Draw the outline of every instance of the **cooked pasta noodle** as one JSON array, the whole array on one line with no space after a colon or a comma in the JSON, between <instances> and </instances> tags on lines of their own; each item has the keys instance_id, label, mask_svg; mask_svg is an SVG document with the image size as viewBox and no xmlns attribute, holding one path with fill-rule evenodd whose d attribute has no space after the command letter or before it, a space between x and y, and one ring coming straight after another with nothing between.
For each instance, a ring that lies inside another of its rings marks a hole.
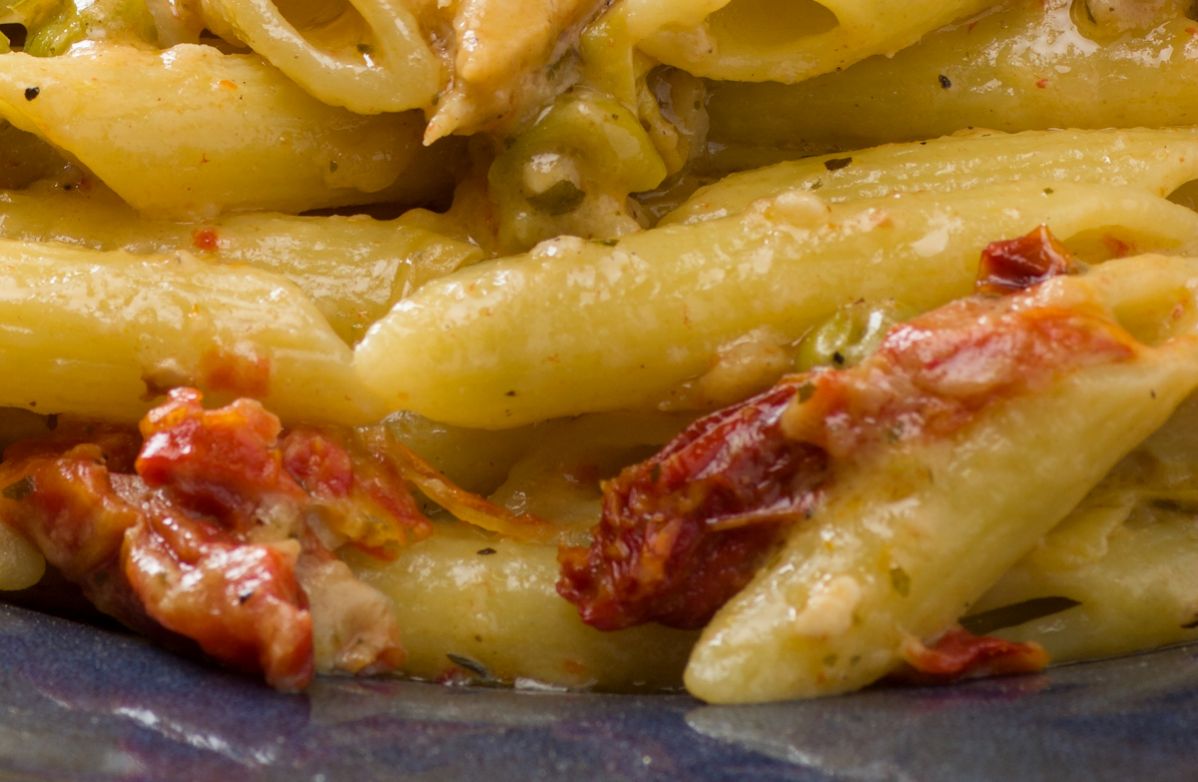
<instances>
[{"instance_id":1,"label":"cooked pasta noodle","mask_svg":"<svg viewBox=\"0 0 1198 782\"><path fill-rule=\"evenodd\" d=\"M1198 79L1198 23L1182 0L928 2L728 0L343 0L0 0L0 591L24 590L51 573L133 628L182 635L219 662L292 690L327 672L617 689L678 687L711 702L761 701L845 692L894 676L937 682L1198 639L1195 402L1198 379Z\"/></svg>"}]
</instances>

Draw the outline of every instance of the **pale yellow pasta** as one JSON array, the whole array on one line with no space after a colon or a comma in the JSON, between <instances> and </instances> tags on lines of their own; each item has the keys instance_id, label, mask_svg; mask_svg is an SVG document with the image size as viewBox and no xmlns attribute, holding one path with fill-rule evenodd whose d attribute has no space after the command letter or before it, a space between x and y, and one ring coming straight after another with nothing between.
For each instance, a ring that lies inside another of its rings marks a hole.
<instances>
[{"instance_id":1,"label":"pale yellow pasta","mask_svg":"<svg viewBox=\"0 0 1198 782\"><path fill-rule=\"evenodd\" d=\"M913 438L840 472L814 519L794 526L781 552L708 624L687 665L686 687L700 698L717 702L743 702L829 694L860 688L896 668L905 645L937 637L1083 498L1118 460L1165 421L1198 384L1198 301L1192 284L1198 260L1144 257L1108 263L1083 277L1059 278L1040 286L1032 296L1038 306L1096 307L1109 312L1146 343L1130 360L1073 370L1045 390L994 403L962 431L939 439Z\"/></svg>"},{"instance_id":2,"label":"pale yellow pasta","mask_svg":"<svg viewBox=\"0 0 1198 782\"><path fill-rule=\"evenodd\" d=\"M893 54L936 28L996 4L993 0L924 0L902 3L863 0L691 0L665 3L652 0L624 0L629 29L643 50L661 61L701 76L749 81L773 81L791 83L846 67L874 54Z\"/></svg>"},{"instance_id":3,"label":"pale yellow pasta","mask_svg":"<svg viewBox=\"0 0 1198 782\"><path fill-rule=\"evenodd\" d=\"M1004 575L971 609L972 621L983 625L980 629L1013 640L1039 642L1057 662L1119 654L1198 638L1198 531L1194 524L1194 507L1198 497L1198 429L1198 397L1190 397L1163 426L1123 460L1033 551Z\"/></svg>"},{"instance_id":4,"label":"pale yellow pasta","mask_svg":"<svg viewBox=\"0 0 1198 782\"><path fill-rule=\"evenodd\" d=\"M397 546L392 561L324 518L322 487L294 529L314 533L300 571L317 671L391 669L401 655L367 649L402 635L407 675L558 687L662 688L680 683L710 702L760 701L838 693L872 683L955 625L1041 643L1061 661L1198 638L1198 438L1198 212L1198 106L1198 26L1189 0L958 0L885 3L874 0L92 0L0 0L0 378L0 448L94 421L130 427L172 387L197 386L210 406L255 397L287 424L327 424L375 452L383 482L416 472L414 499L432 519L432 535ZM620 503L602 483L659 450L703 411L738 402L792 370L862 361L892 323L974 293L982 250L1046 226L1080 262L1078 274L1056 277L1023 295L1070 313L1106 311L1141 342L1129 360L1083 366L986 406L952 435L892 440L838 461L811 518L795 520L766 564L700 634L650 624L608 634L587 626L555 587L562 575L557 545L588 546L597 519ZM0 592L34 585L47 563L27 540L0 523ZM539 516L537 544L474 528L511 528L505 513ZM475 497L465 497L394 446L401 441ZM750 161L790 161L744 172Z\"/></svg>"},{"instance_id":5,"label":"pale yellow pasta","mask_svg":"<svg viewBox=\"0 0 1198 782\"><path fill-rule=\"evenodd\" d=\"M0 241L0 375L20 380L0 385L0 405L126 422L136 421L166 388L188 384L211 391L212 402L234 395L255 395L285 419L354 423L374 421L381 415L375 400L359 383L351 365L351 352L307 299L282 277L248 268L209 264L182 253L171 256L134 256L121 252L99 253L53 245Z\"/></svg>"},{"instance_id":6,"label":"pale yellow pasta","mask_svg":"<svg viewBox=\"0 0 1198 782\"><path fill-rule=\"evenodd\" d=\"M35 585L40 581L45 571L46 563L40 551L19 533L5 524L0 524L0 591L22 590Z\"/></svg>"},{"instance_id":7,"label":"pale yellow pasta","mask_svg":"<svg viewBox=\"0 0 1198 782\"><path fill-rule=\"evenodd\" d=\"M712 85L710 104L713 136L721 140L806 149L847 149L891 141L935 137L969 127L1017 130L1066 127L1089 128L1191 125L1198 121L1198 44L1190 31L1195 22L1186 16L1187 4L1173 0L1143 4L1149 17L1130 31L1084 23L1084 13L1070 13L1082 4L1068 0L1047 0L1043 2L1013 2L966 25L949 26L891 58L873 58L848 69L795 85L725 83Z\"/></svg>"},{"instance_id":8,"label":"pale yellow pasta","mask_svg":"<svg viewBox=\"0 0 1198 782\"><path fill-rule=\"evenodd\" d=\"M210 27L253 49L320 101L333 106L343 106L359 113L395 112L429 106L445 80L440 62L423 37L416 19L402 0L340 0L336 3L299 0L202 0L203 17Z\"/></svg>"},{"instance_id":9,"label":"pale yellow pasta","mask_svg":"<svg viewBox=\"0 0 1198 782\"><path fill-rule=\"evenodd\" d=\"M556 547L491 538L457 525L438 525L432 537L409 547L391 564L352 554L349 559L358 576L392 598L408 655L406 673L435 680L455 665L449 653L481 664L496 681L530 678L547 684L612 688L646 687L657 688L676 685L695 634L649 625L615 633L604 633L582 624L574 608L559 598L554 587L558 574Z\"/></svg>"},{"instance_id":10,"label":"pale yellow pasta","mask_svg":"<svg viewBox=\"0 0 1198 782\"><path fill-rule=\"evenodd\" d=\"M86 191L0 192L0 238L29 242L52 241L105 250L122 249L136 253L193 252L210 262L245 264L280 274L306 294L345 341L352 344L398 300L423 283L481 259L483 251L469 243L441 235L421 225L421 213L410 212L394 220L376 220L364 215L348 217L307 217L258 212L251 215L228 215L194 224L144 218L100 187Z\"/></svg>"},{"instance_id":11,"label":"pale yellow pasta","mask_svg":"<svg viewBox=\"0 0 1198 782\"><path fill-rule=\"evenodd\" d=\"M664 446L684 428L693 416L652 413L612 413L585 416L527 427L535 432L535 441L519 459L513 460L502 484L495 489L490 498L510 509L553 520L556 525L569 531L575 545L586 545L588 529L599 515L602 496L599 481L615 475L626 465Z\"/></svg>"},{"instance_id":12,"label":"pale yellow pasta","mask_svg":"<svg viewBox=\"0 0 1198 782\"><path fill-rule=\"evenodd\" d=\"M998 628L984 627L988 633L1015 641L1034 641L1042 645L1056 662L1103 657L1198 639L1198 533L1194 530L1193 509L1177 510L1133 503L1102 510L1122 510L1112 529L1105 530L1100 553L1085 561L1062 564L1051 559L1060 547L1079 544L1070 535L1083 533L1078 524L1093 520L1085 503L1049 537L1044 547L1012 568L972 609L982 621L1000 611L1011 617L1036 605L1029 601L1076 601L1075 605L1038 617Z\"/></svg>"},{"instance_id":13,"label":"pale yellow pasta","mask_svg":"<svg viewBox=\"0 0 1198 782\"><path fill-rule=\"evenodd\" d=\"M1198 131L1192 128L1089 131L1032 131L1011 135L993 131L975 131L923 142L890 145L852 152L851 156L831 155L803 159L727 176L715 184L703 188L660 221L659 225L698 222L741 212L755 200L795 188L817 191L820 197L831 202L880 197L899 192L937 191L946 193L1003 182L1028 180L1102 184L1140 189L1164 197L1198 177Z\"/></svg>"},{"instance_id":14,"label":"pale yellow pasta","mask_svg":"<svg viewBox=\"0 0 1198 782\"><path fill-rule=\"evenodd\" d=\"M425 285L375 325L356 349L355 363L364 381L393 409L408 409L434 419L468 426L505 427L558 416L657 404L677 385L710 369L721 347L764 325L793 340L848 301L893 299L917 312L970 293L981 250L992 241L1019 236L1044 223L1087 261L1102 260L1121 247L1186 251L1198 236L1198 214L1140 190L1029 182L965 191L948 197L928 192L831 206L805 191L783 193L738 216L686 226L670 226L627 236L613 247L566 238L547 242L527 255L480 264Z\"/></svg>"},{"instance_id":15,"label":"pale yellow pasta","mask_svg":"<svg viewBox=\"0 0 1198 782\"><path fill-rule=\"evenodd\" d=\"M412 114L363 117L318 102L254 55L225 55L213 47L181 45L160 53L124 46L86 44L61 57L39 58L20 53L0 54L0 115L17 127L36 134L77 159L133 206L149 215L203 217L228 209L303 210L387 198L386 192L420 156L421 119ZM435 179L420 184L435 187Z\"/></svg>"}]
</instances>

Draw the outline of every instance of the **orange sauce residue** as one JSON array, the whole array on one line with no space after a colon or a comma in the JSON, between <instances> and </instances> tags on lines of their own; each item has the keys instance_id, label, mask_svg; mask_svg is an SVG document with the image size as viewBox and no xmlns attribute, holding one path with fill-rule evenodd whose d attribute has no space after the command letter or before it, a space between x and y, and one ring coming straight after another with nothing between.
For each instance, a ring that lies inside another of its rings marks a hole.
<instances>
[{"instance_id":1,"label":"orange sauce residue","mask_svg":"<svg viewBox=\"0 0 1198 782\"><path fill-rule=\"evenodd\" d=\"M264 356L224 350L220 348L211 348L202 355L200 362L200 385L214 392L223 392L260 399L268 395L270 390L271 366L269 358Z\"/></svg>"}]
</instances>

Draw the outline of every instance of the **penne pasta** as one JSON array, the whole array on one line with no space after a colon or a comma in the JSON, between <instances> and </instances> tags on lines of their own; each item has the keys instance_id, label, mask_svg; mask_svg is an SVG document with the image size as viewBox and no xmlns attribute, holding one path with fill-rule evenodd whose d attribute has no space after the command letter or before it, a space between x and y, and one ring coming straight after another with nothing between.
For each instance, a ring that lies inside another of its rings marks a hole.
<instances>
[{"instance_id":1,"label":"penne pasta","mask_svg":"<svg viewBox=\"0 0 1198 782\"><path fill-rule=\"evenodd\" d=\"M1186 251L1198 228L1198 219L1192 211L1136 190L1030 182L965 191L948 198L932 192L831 206L808 192L784 193L739 216L637 233L612 246L566 239L545 243L528 255L481 264L427 284L377 323L355 350L355 364L362 378L391 409L405 409L458 425L497 428L586 412L655 405L680 384L710 370L720 348L763 326L776 330L784 341L797 339L841 305L857 299L893 299L917 312L970 292L980 251L995 237L1014 237L1044 223L1086 261L1101 261L1120 248Z\"/></svg>"},{"instance_id":2,"label":"penne pasta","mask_svg":"<svg viewBox=\"0 0 1198 782\"><path fill-rule=\"evenodd\" d=\"M100 253L50 245L0 240L0 375L26 379L0 388L0 405L116 421L135 422L166 389L189 383L213 392L215 398L249 394L269 401L288 419L356 424L378 419L377 401L359 383L351 365L349 350L305 297L281 277L247 268L207 264L186 254L137 256L121 252Z\"/></svg>"},{"instance_id":3,"label":"penne pasta","mask_svg":"<svg viewBox=\"0 0 1198 782\"><path fill-rule=\"evenodd\" d=\"M1198 638L1194 622L1198 606L1198 586L1193 577L1194 530L1193 521L1195 443L1192 435L1198 400L1191 396L1163 426L1123 460L1030 554L1014 566L973 606L966 624L977 623L981 630L1017 641L1036 641L1059 662L1114 655Z\"/></svg>"},{"instance_id":4,"label":"penne pasta","mask_svg":"<svg viewBox=\"0 0 1198 782\"><path fill-rule=\"evenodd\" d=\"M676 685L695 634L651 625L608 635L582 624L573 608L559 598L553 588L557 575L556 547L489 538L467 530L439 526L432 537L405 550L395 562L383 564L360 556L349 559L360 577L392 599L408 652L407 673L423 678L441 679L455 666L454 657L477 663L492 681L511 682L522 677L557 686L590 686L608 689L658 688Z\"/></svg>"},{"instance_id":5,"label":"penne pasta","mask_svg":"<svg viewBox=\"0 0 1198 782\"><path fill-rule=\"evenodd\" d=\"M199 222L185 223L145 218L101 188L42 193L0 192L0 238L28 242L52 241L100 250L123 250L138 254L190 252L210 263L241 264L275 273L298 287L314 303L340 338L353 345L373 322L387 313L393 304L425 282L482 259L482 251L474 245L436 233L422 225L422 214L413 211L393 220L377 220L364 215L348 217L305 217L276 213L234 214Z\"/></svg>"},{"instance_id":6,"label":"penne pasta","mask_svg":"<svg viewBox=\"0 0 1198 782\"><path fill-rule=\"evenodd\" d=\"M810 522L796 525L777 556L709 624L688 662L687 688L709 702L738 702L829 694L859 688L897 668L908 644L937 637L1075 506L1117 461L1163 422L1198 384L1196 319L1198 305L1189 284L1197 266L1192 260L1146 257L1112 262L1082 277L1054 279L1027 296L1019 311L1064 307L1103 312L1138 337L1131 356L1068 369L1044 390L995 402L951 436L901 438L869 464L847 464ZM1158 324L1171 310L1182 313L1162 331ZM1036 469L1026 469L1030 453L1036 454Z\"/></svg>"},{"instance_id":7,"label":"penne pasta","mask_svg":"<svg viewBox=\"0 0 1198 782\"><path fill-rule=\"evenodd\" d=\"M439 681L618 690L679 687L716 704L845 693L890 676L939 681L1198 639L1195 413L1198 363L1198 23L1189 0L913 0L528 0L0 0L0 593L73 584L98 608L136 630L188 639L218 662L295 692L321 674L399 674Z\"/></svg>"},{"instance_id":8,"label":"penne pasta","mask_svg":"<svg viewBox=\"0 0 1198 782\"><path fill-rule=\"evenodd\" d=\"M1111 185L1139 189L1160 196L1168 196L1198 177L1198 133L1192 128L1094 131L1032 131L1011 135L990 131L979 131L908 144L894 144L855 152L849 157L830 155L783 163L726 177L715 184L702 188L658 223L662 225L698 222L741 212L757 200L796 188L816 192L824 200L835 203L857 199L883 197L897 193L930 191L948 193L1001 183L1030 180Z\"/></svg>"},{"instance_id":9,"label":"penne pasta","mask_svg":"<svg viewBox=\"0 0 1198 782\"><path fill-rule=\"evenodd\" d=\"M876 57L844 70L794 85L726 83L712 85L709 105L714 139L820 150L846 149L886 142L934 137L973 127L1007 131L1053 128L1163 127L1198 123L1189 92L1198 63L1184 2L1123 3L1106 23L1091 22L1072 9L1102 5L1059 0L1042 3L1011 2L964 24L949 25L891 58ZM1127 6L1141 6L1141 15L1128 14Z\"/></svg>"},{"instance_id":10,"label":"penne pasta","mask_svg":"<svg viewBox=\"0 0 1198 782\"><path fill-rule=\"evenodd\" d=\"M792 83L841 69L874 54L891 54L910 45L932 30L995 4L990 0L953 0L949 2L917 2L900 5L859 0L797 0L689 0L670 4L645 0L627 0L624 7L629 26L642 49L663 62L702 76L723 79Z\"/></svg>"},{"instance_id":11,"label":"penne pasta","mask_svg":"<svg viewBox=\"0 0 1198 782\"><path fill-rule=\"evenodd\" d=\"M415 114L363 117L317 102L256 56L224 54L211 47L182 45L159 53L125 46L91 44L59 57L38 58L18 52L0 55L0 117L67 152L139 211L159 216L205 218L227 210L263 209L304 210L385 199L386 191L410 168L419 172L421 122ZM179 95L189 96L189 102L164 112L157 107ZM435 188L439 171L418 187ZM126 89L135 80L138 90Z\"/></svg>"}]
</instances>

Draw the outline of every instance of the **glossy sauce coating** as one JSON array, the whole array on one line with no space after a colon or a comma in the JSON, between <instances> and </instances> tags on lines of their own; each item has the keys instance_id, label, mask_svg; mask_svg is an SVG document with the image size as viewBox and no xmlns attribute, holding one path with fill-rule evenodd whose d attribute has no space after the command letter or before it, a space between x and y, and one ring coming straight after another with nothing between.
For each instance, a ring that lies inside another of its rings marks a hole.
<instances>
[{"instance_id":1,"label":"glossy sauce coating","mask_svg":"<svg viewBox=\"0 0 1198 782\"><path fill-rule=\"evenodd\" d=\"M1062 375L1088 365L1129 359L1134 353L1129 335L1102 315L1034 304L1029 296L977 296L950 304L891 329L876 354L854 368L817 371L784 378L774 389L696 422L658 455L628 469L604 487L603 513L590 548L563 548L559 593L578 606L584 621L605 630L651 621L682 627L701 626L753 576L787 528L816 514L823 494L833 489L838 471L865 468L876 450L948 435L968 425L991 404L1043 388ZM993 245L985 253L979 288L1016 290L1073 268L1047 230L1013 242Z\"/></svg>"}]
</instances>

